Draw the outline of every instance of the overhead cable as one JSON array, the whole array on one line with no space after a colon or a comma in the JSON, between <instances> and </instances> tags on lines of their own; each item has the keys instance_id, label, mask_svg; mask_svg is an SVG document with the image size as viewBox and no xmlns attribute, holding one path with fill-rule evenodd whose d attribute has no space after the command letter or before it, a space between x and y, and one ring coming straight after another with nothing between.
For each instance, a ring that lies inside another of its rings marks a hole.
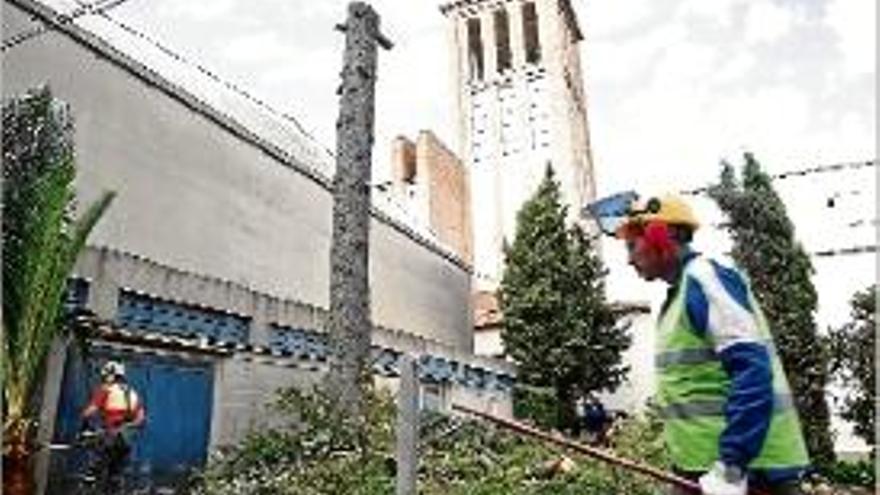
<instances>
[{"instance_id":1,"label":"overhead cable","mask_svg":"<svg viewBox=\"0 0 880 495\"><path fill-rule=\"evenodd\" d=\"M222 78L211 70L200 64L192 61L171 49L152 37L121 21L110 16L104 12L98 12L104 19L131 35L151 45L176 61L193 68L203 75L242 97L271 114L291 124L304 136L317 145L331 157L335 156L332 150L320 143L312 134L308 132L294 116L280 111L270 105L261 99L254 96L237 85Z\"/></svg>"},{"instance_id":2,"label":"overhead cable","mask_svg":"<svg viewBox=\"0 0 880 495\"><path fill-rule=\"evenodd\" d=\"M813 252L811 256L820 257L829 257L845 255L851 255L871 253L877 253L878 245L862 245L860 246L853 246L845 248L819 251Z\"/></svg>"},{"instance_id":3,"label":"overhead cable","mask_svg":"<svg viewBox=\"0 0 880 495\"><path fill-rule=\"evenodd\" d=\"M801 169L787 171L782 173L769 175L771 180L781 180L798 177L802 177L814 174L821 173L839 172L876 166L877 160L865 160L867 161L845 162L818 166ZM708 193L710 186L703 186L697 188L679 191L683 195L696 195Z\"/></svg>"},{"instance_id":4,"label":"overhead cable","mask_svg":"<svg viewBox=\"0 0 880 495\"><path fill-rule=\"evenodd\" d=\"M104 14L108 11L126 2L128 0L96 0L94 3L86 4L80 2L78 7L66 14L62 13L58 14L48 22L18 34L12 36L2 41L2 47L0 50L4 52L26 41L41 35L49 31L55 27L68 24L81 17L89 15L97 15Z\"/></svg>"}]
</instances>

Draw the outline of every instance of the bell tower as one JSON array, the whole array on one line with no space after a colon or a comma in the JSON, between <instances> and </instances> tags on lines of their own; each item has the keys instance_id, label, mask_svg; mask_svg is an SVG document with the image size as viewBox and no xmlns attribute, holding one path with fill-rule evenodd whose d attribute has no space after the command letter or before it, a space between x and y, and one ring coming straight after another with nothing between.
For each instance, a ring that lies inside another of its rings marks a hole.
<instances>
[{"instance_id":1,"label":"bell tower","mask_svg":"<svg viewBox=\"0 0 880 495\"><path fill-rule=\"evenodd\" d=\"M569 205L569 220L573 221L582 205L594 198L595 194L584 90L578 48L583 36L570 0L457 0L440 6L448 21L456 126L457 150L470 175L475 291L495 292L503 271L503 246L514 239L517 213L524 202L535 192L548 164L552 166L561 187L563 200Z\"/></svg>"}]
</instances>

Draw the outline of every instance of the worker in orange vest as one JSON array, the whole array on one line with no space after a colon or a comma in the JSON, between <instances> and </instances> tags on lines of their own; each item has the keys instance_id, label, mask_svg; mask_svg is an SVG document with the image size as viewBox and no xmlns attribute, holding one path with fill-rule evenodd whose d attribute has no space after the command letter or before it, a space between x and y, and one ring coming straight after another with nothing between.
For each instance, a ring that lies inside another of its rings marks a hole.
<instances>
[{"instance_id":1,"label":"worker in orange vest","mask_svg":"<svg viewBox=\"0 0 880 495\"><path fill-rule=\"evenodd\" d=\"M124 365L116 361L108 361L101 369L102 383L96 387L88 404L81 413L84 428L88 428L91 418L100 416L103 438L100 453L107 463L110 476L118 476L122 471L130 453L133 436L144 424L146 415L144 406L137 392L127 383Z\"/></svg>"}]
</instances>

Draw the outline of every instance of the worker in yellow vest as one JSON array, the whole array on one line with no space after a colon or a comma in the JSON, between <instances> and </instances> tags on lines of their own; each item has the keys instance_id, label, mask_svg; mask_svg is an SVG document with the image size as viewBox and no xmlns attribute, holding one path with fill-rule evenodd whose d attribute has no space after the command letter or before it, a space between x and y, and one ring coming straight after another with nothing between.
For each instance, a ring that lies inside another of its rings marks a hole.
<instances>
[{"instance_id":1,"label":"worker in yellow vest","mask_svg":"<svg viewBox=\"0 0 880 495\"><path fill-rule=\"evenodd\" d=\"M657 399L664 425L663 435L677 473L697 481L705 495L745 495L751 486L772 494L792 495L801 493L799 480L807 468L809 461L793 399L766 320L743 272L691 250L690 243L699 223L690 207L681 198L671 195L640 201L635 193L622 193L590 205L588 209L605 233L611 234L625 242L630 264L642 279L649 281L661 280L668 285L668 294L659 314L655 361L658 375Z\"/></svg>"}]
</instances>

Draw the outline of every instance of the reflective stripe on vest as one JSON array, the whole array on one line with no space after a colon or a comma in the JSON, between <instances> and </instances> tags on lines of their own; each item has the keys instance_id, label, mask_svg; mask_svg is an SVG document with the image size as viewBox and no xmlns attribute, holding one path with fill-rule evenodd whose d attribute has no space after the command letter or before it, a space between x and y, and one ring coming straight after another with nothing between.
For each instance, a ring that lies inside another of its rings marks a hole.
<instances>
[{"instance_id":1,"label":"reflective stripe on vest","mask_svg":"<svg viewBox=\"0 0 880 495\"><path fill-rule=\"evenodd\" d=\"M685 269L676 294L658 323L656 363L658 372L657 397L661 415L664 419L664 436L674 464L680 469L698 471L708 470L719 457L719 440L726 426L724 410L730 385L730 380L710 343L696 332L685 308L687 273ZM749 288L750 306L755 310L761 341L768 350L773 377L774 405L767 434L757 457L749 464L749 468L794 468L809 464L797 414L782 367L776 352L765 320ZM706 262L697 258L691 263Z\"/></svg>"},{"instance_id":2,"label":"reflective stripe on vest","mask_svg":"<svg viewBox=\"0 0 880 495\"><path fill-rule=\"evenodd\" d=\"M660 416L665 419L689 419L701 416L723 416L726 402L722 400L697 400L689 402L669 404L663 407L660 412ZM783 412L793 408L794 404L793 399L791 395L774 395L773 412Z\"/></svg>"},{"instance_id":3,"label":"reflective stripe on vest","mask_svg":"<svg viewBox=\"0 0 880 495\"><path fill-rule=\"evenodd\" d=\"M107 397L103 408L108 411L120 411L131 412L137 409L139 402L137 394L129 387L118 383L114 383L107 388Z\"/></svg>"},{"instance_id":4,"label":"reflective stripe on vest","mask_svg":"<svg viewBox=\"0 0 880 495\"><path fill-rule=\"evenodd\" d=\"M657 368L662 368L673 365L682 364L696 364L710 362L718 360L718 356L712 348L693 348L691 349L685 349L666 351L658 353L655 358L655 364ZM772 346L772 341L762 340L755 341L768 346Z\"/></svg>"}]
</instances>

